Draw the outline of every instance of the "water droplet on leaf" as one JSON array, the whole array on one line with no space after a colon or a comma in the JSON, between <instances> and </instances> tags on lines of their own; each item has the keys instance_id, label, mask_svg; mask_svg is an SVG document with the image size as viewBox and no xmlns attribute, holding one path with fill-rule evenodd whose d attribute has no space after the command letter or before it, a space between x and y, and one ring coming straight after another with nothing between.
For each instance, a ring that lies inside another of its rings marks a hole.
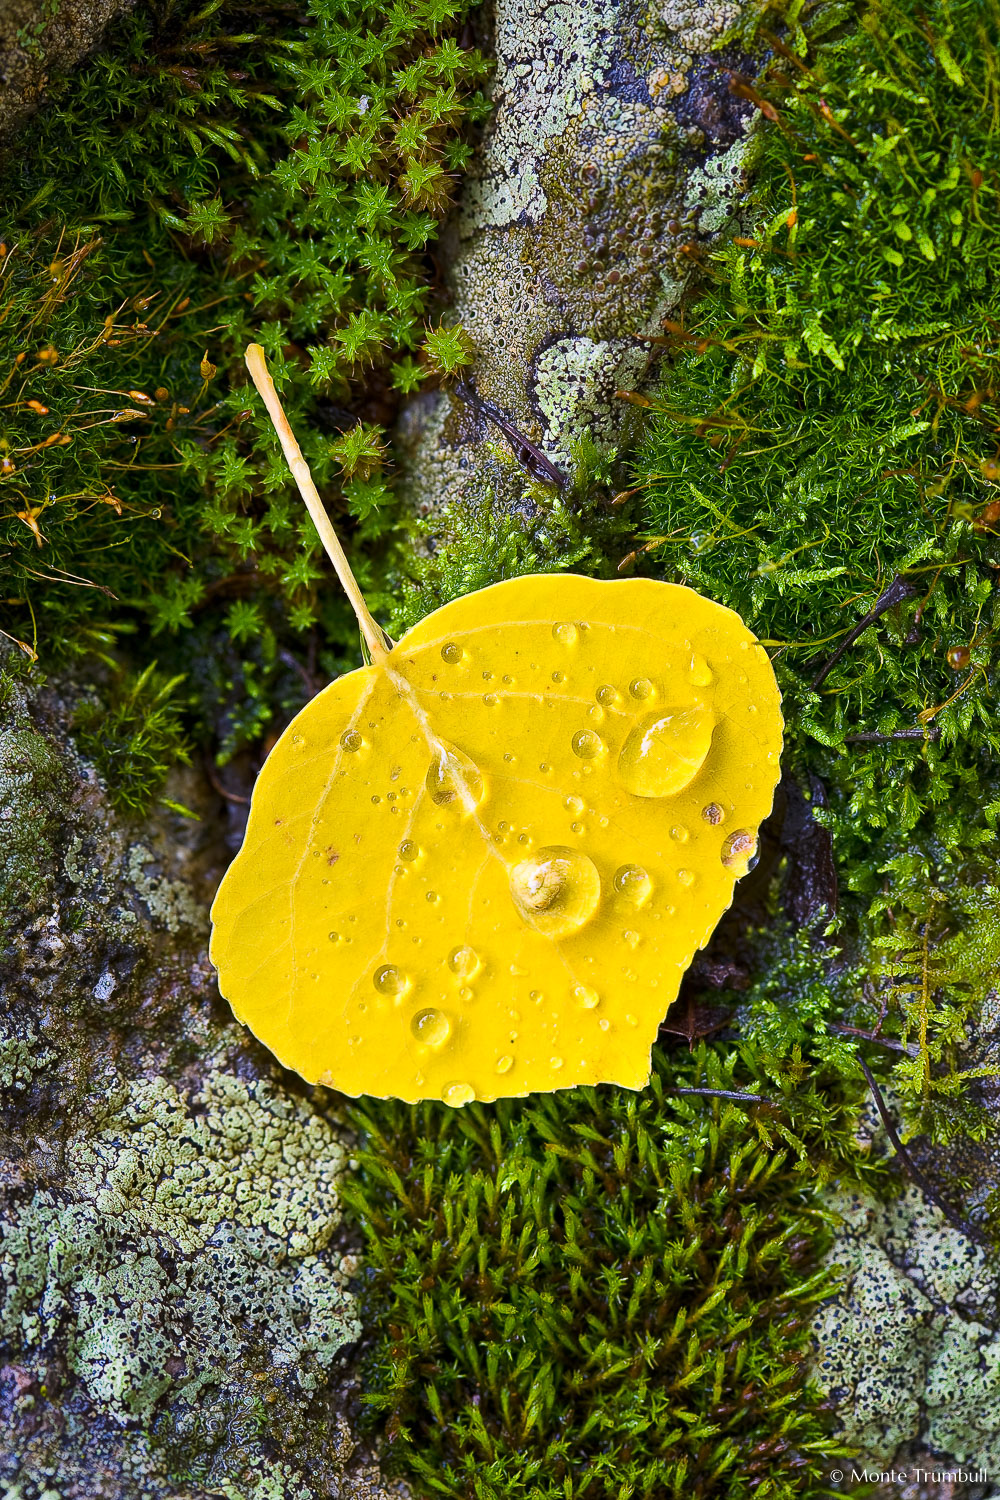
<instances>
[{"instance_id":1,"label":"water droplet on leaf","mask_svg":"<svg viewBox=\"0 0 1000 1500\"><path fill-rule=\"evenodd\" d=\"M562 937L578 931L591 917L599 905L601 890L599 874L593 862L584 853L565 847L547 846L514 867L510 874L510 890L516 909L529 924L548 937Z\"/></svg>"},{"instance_id":2,"label":"water droplet on leaf","mask_svg":"<svg viewBox=\"0 0 1000 1500\"><path fill-rule=\"evenodd\" d=\"M647 715L634 726L623 744L618 763L619 776L626 789L634 795L645 797L666 797L675 795L684 789L699 772L709 753L715 721L714 716L707 706L697 705L689 708L673 709Z\"/></svg>"},{"instance_id":3,"label":"water droplet on leaf","mask_svg":"<svg viewBox=\"0 0 1000 1500\"><path fill-rule=\"evenodd\" d=\"M451 1024L447 1016L440 1010L432 1008L418 1011L411 1020L411 1031L418 1042L436 1048L443 1046L451 1034Z\"/></svg>"}]
</instances>

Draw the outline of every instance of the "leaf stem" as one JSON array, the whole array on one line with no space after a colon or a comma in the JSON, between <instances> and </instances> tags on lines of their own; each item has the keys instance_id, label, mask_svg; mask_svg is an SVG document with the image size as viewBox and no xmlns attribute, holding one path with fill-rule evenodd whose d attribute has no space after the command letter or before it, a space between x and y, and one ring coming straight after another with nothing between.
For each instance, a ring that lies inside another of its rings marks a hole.
<instances>
[{"instance_id":1,"label":"leaf stem","mask_svg":"<svg viewBox=\"0 0 1000 1500\"><path fill-rule=\"evenodd\" d=\"M356 615L362 636L373 661L377 663L386 657L394 643L373 618L317 490L307 463L292 430L268 370L263 348L257 344L249 344L245 352L245 361L252 379L266 407L279 439L290 470L321 540Z\"/></svg>"}]
</instances>

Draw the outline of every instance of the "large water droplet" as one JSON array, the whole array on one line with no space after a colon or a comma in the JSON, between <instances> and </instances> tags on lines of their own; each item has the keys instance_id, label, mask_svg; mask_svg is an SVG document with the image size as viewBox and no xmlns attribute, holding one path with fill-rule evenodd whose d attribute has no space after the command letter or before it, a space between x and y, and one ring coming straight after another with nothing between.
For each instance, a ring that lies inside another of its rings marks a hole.
<instances>
[{"instance_id":1,"label":"large water droplet","mask_svg":"<svg viewBox=\"0 0 1000 1500\"><path fill-rule=\"evenodd\" d=\"M525 920L547 937L562 937L578 931L590 918L597 908L601 893L600 877L594 863L581 852L562 846L547 846L514 867L510 875L510 890L516 908Z\"/></svg>"},{"instance_id":2,"label":"large water droplet","mask_svg":"<svg viewBox=\"0 0 1000 1500\"><path fill-rule=\"evenodd\" d=\"M554 640L565 646L571 646L576 644L579 632L575 624L568 622L556 622L552 628L552 635Z\"/></svg>"},{"instance_id":3,"label":"large water droplet","mask_svg":"<svg viewBox=\"0 0 1000 1500\"><path fill-rule=\"evenodd\" d=\"M597 991L591 987L581 984L575 986L572 992L573 997L580 1006L585 1009L594 1009L600 1005L600 997Z\"/></svg>"},{"instance_id":4,"label":"large water droplet","mask_svg":"<svg viewBox=\"0 0 1000 1500\"><path fill-rule=\"evenodd\" d=\"M418 1042L436 1048L443 1046L451 1034L451 1024L444 1012L431 1008L417 1012L410 1021L411 1031Z\"/></svg>"},{"instance_id":5,"label":"large water droplet","mask_svg":"<svg viewBox=\"0 0 1000 1500\"><path fill-rule=\"evenodd\" d=\"M676 795L686 787L699 772L709 753L715 720L711 710L704 704L686 708L670 709L645 716L632 729L623 744L618 763L619 776L626 789L636 796L660 798Z\"/></svg>"},{"instance_id":6,"label":"large water droplet","mask_svg":"<svg viewBox=\"0 0 1000 1500\"><path fill-rule=\"evenodd\" d=\"M601 754L604 749L604 745L600 736L592 730L585 729L575 732L572 738L571 747L574 753L580 758L586 760L592 760Z\"/></svg>"},{"instance_id":7,"label":"large water droplet","mask_svg":"<svg viewBox=\"0 0 1000 1500\"><path fill-rule=\"evenodd\" d=\"M699 653L695 652L691 656L688 675L692 684L697 687L707 687L713 682L713 672L705 657Z\"/></svg>"},{"instance_id":8,"label":"large water droplet","mask_svg":"<svg viewBox=\"0 0 1000 1500\"><path fill-rule=\"evenodd\" d=\"M482 966L478 954L471 946L460 946L453 949L448 956L448 966L455 975L462 979L469 979L475 977L480 971Z\"/></svg>"},{"instance_id":9,"label":"large water droplet","mask_svg":"<svg viewBox=\"0 0 1000 1500\"><path fill-rule=\"evenodd\" d=\"M364 744L363 736L356 730L347 730L341 735L339 743L344 752L353 753L360 751Z\"/></svg>"},{"instance_id":10,"label":"large water droplet","mask_svg":"<svg viewBox=\"0 0 1000 1500\"><path fill-rule=\"evenodd\" d=\"M403 995L410 988L410 981L408 975L400 968L391 964L382 966L375 971L373 982L375 989L381 994L395 996Z\"/></svg>"},{"instance_id":11,"label":"large water droplet","mask_svg":"<svg viewBox=\"0 0 1000 1500\"><path fill-rule=\"evenodd\" d=\"M474 1089L468 1084L464 1082L453 1082L445 1086L442 1092L443 1101L453 1107L461 1107L473 1101L476 1097Z\"/></svg>"},{"instance_id":12,"label":"large water droplet","mask_svg":"<svg viewBox=\"0 0 1000 1500\"><path fill-rule=\"evenodd\" d=\"M652 892L652 882L646 870L639 865L627 864L620 867L614 874L613 885L620 898L637 909L646 904Z\"/></svg>"},{"instance_id":13,"label":"large water droplet","mask_svg":"<svg viewBox=\"0 0 1000 1500\"><path fill-rule=\"evenodd\" d=\"M457 810L472 813L484 797L484 785L481 773L468 756L454 746L444 747L427 772L425 783L429 795L433 803L438 806L453 805Z\"/></svg>"},{"instance_id":14,"label":"large water droplet","mask_svg":"<svg viewBox=\"0 0 1000 1500\"><path fill-rule=\"evenodd\" d=\"M723 865L737 873L738 877L746 874L757 848L757 837L751 830L739 829L730 834L723 843L721 855Z\"/></svg>"}]
</instances>

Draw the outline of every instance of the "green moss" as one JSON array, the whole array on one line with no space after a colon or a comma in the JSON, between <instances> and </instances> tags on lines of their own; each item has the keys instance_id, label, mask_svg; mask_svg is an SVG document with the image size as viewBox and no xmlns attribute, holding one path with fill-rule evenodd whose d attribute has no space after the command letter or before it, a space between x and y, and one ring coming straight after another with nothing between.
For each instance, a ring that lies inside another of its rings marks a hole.
<instances>
[{"instance_id":1,"label":"green moss","mask_svg":"<svg viewBox=\"0 0 1000 1500\"><path fill-rule=\"evenodd\" d=\"M370 1269L367 1296L383 1330L369 1369L370 1403L385 1420L397 1462L430 1495L579 1500L608 1495L782 1496L820 1494L823 1461L835 1452L801 1363L806 1316L829 1286L816 1267L827 1224L811 1189L816 1165L776 1138L775 1126L796 1122L818 1160L824 1155L817 1133L783 1104L751 1105L677 1095L676 1087L753 1088L761 1077L751 1066L701 1045L693 1055L655 1052L652 1084L640 1094L609 1086L450 1111L439 1105L374 1105L354 1111L361 1137L360 1176L348 1185L349 1204L365 1228Z\"/></svg>"},{"instance_id":2,"label":"green moss","mask_svg":"<svg viewBox=\"0 0 1000 1500\"><path fill-rule=\"evenodd\" d=\"M58 806L67 789L67 777L57 754L45 736L15 713L0 731L0 934L17 912L36 911L50 891L53 844L58 825Z\"/></svg>"},{"instance_id":3,"label":"green moss","mask_svg":"<svg viewBox=\"0 0 1000 1500\"><path fill-rule=\"evenodd\" d=\"M115 28L107 51L65 82L3 181L7 243L0 260L0 376L5 393L0 452L1 629L49 661L111 645L126 630L139 673L157 656L168 676L192 675L188 697L203 735L225 714L219 748L223 758L261 734L289 702L287 654L307 650L302 636L315 627L328 647L321 667L331 676L356 654L356 640L257 398L247 392L242 353L251 338L261 341L328 506L378 575L401 523L381 454L399 394L456 367L464 357L462 330L429 326L436 304L430 247L469 149L469 129L485 108L475 86L485 71L479 54L456 45L467 0L419 0L393 6L318 0L300 10L277 1L263 12L232 0L208 8L186 1L145 7ZM137 746L134 719L120 704L140 690L133 682L105 715L98 755L126 805L142 805L181 731L160 702L158 743ZM218 654L219 631L240 649L257 630L262 642L230 671L191 670L199 658ZM225 696L228 676L248 711L233 715Z\"/></svg>"},{"instance_id":4,"label":"green moss","mask_svg":"<svg viewBox=\"0 0 1000 1500\"><path fill-rule=\"evenodd\" d=\"M866 1028L888 1007L887 1031L918 1047L919 1058L897 1066L896 1081L927 1124L934 1090L952 1091L964 1029L995 975L995 949L975 938L974 888L991 882L1000 800L996 706L1000 492L997 319L1000 314L1000 193L990 166L1000 145L1000 13L992 0L894 0L866 6L858 20L835 9L816 12L816 32L841 22L837 40L816 46L806 9L759 84L774 122L760 133L743 234L715 256L708 292L669 334L672 355L638 467L651 565L737 609L771 649L788 721L786 769L803 784L819 777L831 804L815 813L833 832L842 891L841 942L860 962L852 1021ZM904 582L896 601L851 643L847 638L898 575ZM947 954L963 952L961 975Z\"/></svg>"}]
</instances>

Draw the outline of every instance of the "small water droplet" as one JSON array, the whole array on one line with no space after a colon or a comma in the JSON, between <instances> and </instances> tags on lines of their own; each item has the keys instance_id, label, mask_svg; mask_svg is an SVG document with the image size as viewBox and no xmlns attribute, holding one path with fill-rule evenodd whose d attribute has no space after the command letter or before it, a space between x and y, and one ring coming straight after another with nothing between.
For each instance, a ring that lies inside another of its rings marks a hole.
<instances>
[{"instance_id":1,"label":"small water droplet","mask_svg":"<svg viewBox=\"0 0 1000 1500\"><path fill-rule=\"evenodd\" d=\"M418 844L412 840L404 840L399 846L398 851L399 857L406 862L411 862L417 859L420 853L420 848Z\"/></svg>"},{"instance_id":2,"label":"small water droplet","mask_svg":"<svg viewBox=\"0 0 1000 1500\"><path fill-rule=\"evenodd\" d=\"M428 769L425 784L432 802L438 806L451 806L467 814L475 810L483 798L485 789L482 775L472 761L463 752L452 746L444 748Z\"/></svg>"},{"instance_id":3,"label":"small water droplet","mask_svg":"<svg viewBox=\"0 0 1000 1500\"><path fill-rule=\"evenodd\" d=\"M695 652L691 656L688 673L689 679L695 687L706 687L712 684L713 678L713 672L705 657L699 653Z\"/></svg>"},{"instance_id":4,"label":"small water droplet","mask_svg":"<svg viewBox=\"0 0 1000 1500\"><path fill-rule=\"evenodd\" d=\"M652 893L652 882L647 871L639 865L627 864L620 867L614 874L613 885L620 898L637 909L645 905Z\"/></svg>"},{"instance_id":5,"label":"small water droplet","mask_svg":"<svg viewBox=\"0 0 1000 1500\"><path fill-rule=\"evenodd\" d=\"M574 795L570 795L565 798L564 805L565 809L573 816L578 816L582 814L585 808L585 804L582 799Z\"/></svg>"},{"instance_id":6,"label":"small water droplet","mask_svg":"<svg viewBox=\"0 0 1000 1500\"><path fill-rule=\"evenodd\" d=\"M328 935L329 942L338 943L341 939L340 933L336 931L330 931Z\"/></svg>"},{"instance_id":7,"label":"small water droplet","mask_svg":"<svg viewBox=\"0 0 1000 1500\"><path fill-rule=\"evenodd\" d=\"M690 887L694 883L695 877L694 873L690 869L682 868L677 870L677 878L680 884L686 887Z\"/></svg>"},{"instance_id":8,"label":"small water droplet","mask_svg":"<svg viewBox=\"0 0 1000 1500\"><path fill-rule=\"evenodd\" d=\"M509 687L514 685L515 679L511 674L504 674L502 678L503 684Z\"/></svg>"},{"instance_id":9,"label":"small water droplet","mask_svg":"<svg viewBox=\"0 0 1000 1500\"><path fill-rule=\"evenodd\" d=\"M702 811L702 816L705 821L714 826L720 824L724 818L724 810L718 803L713 802L706 805Z\"/></svg>"},{"instance_id":10,"label":"small water droplet","mask_svg":"<svg viewBox=\"0 0 1000 1500\"><path fill-rule=\"evenodd\" d=\"M686 826L679 824L672 827L670 831L671 838L677 842L681 843L685 843L689 840L690 834Z\"/></svg>"},{"instance_id":11,"label":"small water droplet","mask_svg":"<svg viewBox=\"0 0 1000 1500\"><path fill-rule=\"evenodd\" d=\"M654 692L654 687L651 681L647 678L636 678L631 681L629 685L629 693L635 699L641 701L648 699Z\"/></svg>"},{"instance_id":12,"label":"small water droplet","mask_svg":"<svg viewBox=\"0 0 1000 1500\"><path fill-rule=\"evenodd\" d=\"M709 754L715 722L714 714L704 704L686 708L672 709L644 716L630 731L619 754L618 773L625 788L636 796L656 798L676 795L692 781L701 769Z\"/></svg>"},{"instance_id":13,"label":"small water droplet","mask_svg":"<svg viewBox=\"0 0 1000 1500\"><path fill-rule=\"evenodd\" d=\"M371 798L371 802L373 805L377 805L381 803L381 797L377 795L373 795Z\"/></svg>"},{"instance_id":14,"label":"small water droplet","mask_svg":"<svg viewBox=\"0 0 1000 1500\"><path fill-rule=\"evenodd\" d=\"M362 736L357 730L348 730L343 733L340 738L340 746L345 752L352 753L358 752L364 746L364 741Z\"/></svg>"},{"instance_id":15,"label":"small water droplet","mask_svg":"<svg viewBox=\"0 0 1000 1500\"><path fill-rule=\"evenodd\" d=\"M626 1023L630 1026L635 1027L638 1025L638 1019L632 1013L626 1013L625 1018Z\"/></svg>"},{"instance_id":16,"label":"small water droplet","mask_svg":"<svg viewBox=\"0 0 1000 1500\"><path fill-rule=\"evenodd\" d=\"M572 738L571 745L572 750L580 759L591 760L601 754L605 747L599 735L592 730L586 729L575 732Z\"/></svg>"},{"instance_id":17,"label":"small water droplet","mask_svg":"<svg viewBox=\"0 0 1000 1500\"><path fill-rule=\"evenodd\" d=\"M529 993L529 998L536 1004L541 1003L544 997L543 992L537 989L532 989Z\"/></svg>"},{"instance_id":18,"label":"small water droplet","mask_svg":"<svg viewBox=\"0 0 1000 1500\"><path fill-rule=\"evenodd\" d=\"M558 684L565 681L565 674L560 671L554 671L551 675L552 682Z\"/></svg>"},{"instance_id":19,"label":"small water droplet","mask_svg":"<svg viewBox=\"0 0 1000 1500\"><path fill-rule=\"evenodd\" d=\"M392 964L379 967L375 972L373 979L374 988L381 994L396 996L404 994L410 987L410 981L408 975L400 968Z\"/></svg>"},{"instance_id":20,"label":"small water droplet","mask_svg":"<svg viewBox=\"0 0 1000 1500\"><path fill-rule=\"evenodd\" d=\"M580 822L576 821L571 824L571 830L575 833L580 834L584 832L584 825Z\"/></svg>"},{"instance_id":21,"label":"small water droplet","mask_svg":"<svg viewBox=\"0 0 1000 1500\"><path fill-rule=\"evenodd\" d=\"M426 893L426 901L432 905L436 905L440 900L439 896L435 891L431 890Z\"/></svg>"},{"instance_id":22,"label":"small water droplet","mask_svg":"<svg viewBox=\"0 0 1000 1500\"><path fill-rule=\"evenodd\" d=\"M606 1031L610 1030L610 1021L605 1018L601 1018L598 1023L601 1030Z\"/></svg>"},{"instance_id":23,"label":"small water droplet","mask_svg":"<svg viewBox=\"0 0 1000 1500\"><path fill-rule=\"evenodd\" d=\"M453 1082L445 1086L442 1092L443 1101L453 1107L461 1107L473 1101L476 1097L474 1089L468 1084L464 1082Z\"/></svg>"},{"instance_id":24,"label":"small water droplet","mask_svg":"<svg viewBox=\"0 0 1000 1500\"><path fill-rule=\"evenodd\" d=\"M497 706L499 699L497 695L492 693L488 693L484 695L482 700L484 705L491 708Z\"/></svg>"},{"instance_id":25,"label":"small water droplet","mask_svg":"<svg viewBox=\"0 0 1000 1500\"><path fill-rule=\"evenodd\" d=\"M450 1036L452 1031L451 1022L444 1012L433 1008L418 1011L411 1020L411 1031L416 1040L422 1044L435 1048L443 1046Z\"/></svg>"},{"instance_id":26,"label":"small water droplet","mask_svg":"<svg viewBox=\"0 0 1000 1500\"><path fill-rule=\"evenodd\" d=\"M455 948L449 953L447 961L449 967L453 974L463 979L469 979L474 977L480 972L482 965L476 950L470 946L463 945Z\"/></svg>"},{"instance_id":27,"label":"small water droplet","mask_svg":"<svg viewBox=\"0 0 1000 1500\"><path fill-rule=\"evenodd\" d=\"M543 774L551 774L552 768L550 764L544 762L539 764L539 771Z\"/></svg>"},{"instance_id":28,"label":"small water droplet","mask_svg":"<svg viewBox=\"0 0 1000 1500\"><path fill-rule=\"evenodd\" d=\"M592 860L580 851L558 846L546 846L518 864L510 871L510 890L514 905L524 919L546 936L563 937L578 931L596 911L601 895L600 877Z\"/></svg>"},{"instance_id":29,"label":"small water droplet","mask_svg":"<svg viewBox=\"0 0 1000 1500\"><path fill-rule=\"evenodd\" d=\"M440 655L444 661L449 664L456 664L461 661L464 653L461 647L457 643L451 642L442 646Z\"/></svg>"},{"instance_id":30,"label":"small water droplet","mask_svg":"<svg viewBox=\"0 0 1000 1500\"><path fill-rule=\"evenodd\" d=\"M558 1056L552 1056L550 1059L550 1066L555 1070L560 1070L563 1066L563 1059Z\"/></svg>"},{"instance_id":31,"label":"small water droplet","mask_svg":"<svg viewBox=\"0 0 1000 1500\"><path fill-rule=\"evenodd\" d=\"M503 1055L497 1061L495 1067L496 1072L503 1074L508 1072L513 1065L514 1060L512 1056L508 1055Z\"/></svg>"},{"instance_id":32,"label":"small water droplet","mask_svg":"<svg viewBox=\"0 0 1000 1500\"><path fill-rule=\"evenodd\" d=\"M604 709L597 705L593 705L587 711L587 718L593 724L599 725L603 723L606 716Z\"/></svg>"},{"instance_id":33,"label":"small water droplet","mask_svg":"<svg viewBox=\"0 0 1000 1500\"><path fill-rule=\"evenodd\" d=\"M628 946L634 950L638 946L641 941L641 936L636 930L626 929L622 934L622 938Z\"/></svg>"},{"instance_id":34,"label":"small water droplet","mask_svg":"<svg viewBox=\"0 0 1000 1500\"><path fill-rule=\"evenodd\" d=\"M739 829L729 835L722 845L721 858L724 866L737 872L738 876L745 874L757 848L757 837L751 830Z\"/></svg>"},{"instance_id":35,"label":"small water droplet","mask_svg":"<svg viewBox=\"0 0 1000 1500\"><path fill-rule=\"evenodd\" d=\"M558 622L553 625L552 630L553 639L563 646L572 646L576 644L579 633L575 624L568 622Z\"/></svg>"},{"instance_id":36,"label":"small water droplet","mask_svg":"<svg viewBox=\"0 0 1000 1500\"><path fill-rule=\"evenodd\" d=\"M582 985L576 985L572 991L573 997L580 1006L585 1009L595 1009L600 1003L600 997L597 991L590 986Z\"/></svg>"},{"instance_id":37,"label":"small water droplet","mask_svg":"<svg viewBox=\"0 0 1000 1500\"><path fill-rule=\"evenodd\" d=\"M607 709L612 709L618 707L622 701L621 693L611 684L606 684L599 687L596 692L596 697L598 704Z\"/></svg>"},{"instance_id":38,"label":"small water droplet","mask_svg":"<svg viewBox=\"0 0 1000 1500\"><path fill-rule=\"evenodd\" d=\"M300 746L304 744L304 737L300 734L294 734L292 737L292 741L293 745Z\"/></svg>"}]
</instances>

